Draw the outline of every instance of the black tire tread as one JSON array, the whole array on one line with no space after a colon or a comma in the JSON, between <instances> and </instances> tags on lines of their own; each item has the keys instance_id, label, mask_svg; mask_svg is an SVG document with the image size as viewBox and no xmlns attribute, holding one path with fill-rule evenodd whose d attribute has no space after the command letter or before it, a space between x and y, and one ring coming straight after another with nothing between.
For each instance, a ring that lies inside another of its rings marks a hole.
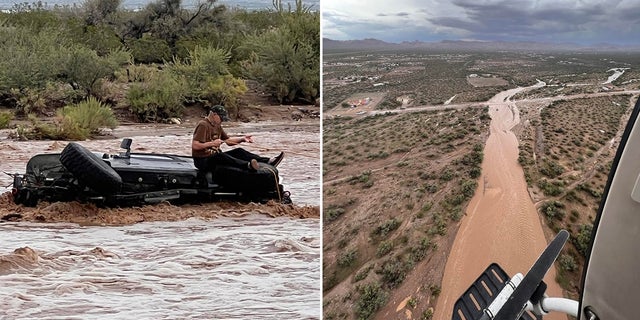
<instances>
[{"instance_id":1,"label":"black tire tread","mask_svg":"<svg viewBox=\"0 0 640 320\"><path fill-rule=\"evenodd\" d=\"M120 191L122 186L122 179L118 173L99 157L81 145L75 142L70 142L60 154L60 160L64 167L76 177L81 182L93 190L102 194L114 194Z\"/></svg>"}]
</instances>

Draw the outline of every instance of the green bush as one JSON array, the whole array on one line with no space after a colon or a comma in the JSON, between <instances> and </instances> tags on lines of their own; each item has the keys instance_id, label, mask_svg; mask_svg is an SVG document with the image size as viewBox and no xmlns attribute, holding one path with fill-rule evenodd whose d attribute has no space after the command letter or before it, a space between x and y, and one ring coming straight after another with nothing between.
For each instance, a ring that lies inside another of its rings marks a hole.
<instances>
[{"instance_id":1,"label":"green bush","mask_svg":"<svg viewBox=\"0 0 640 320\"><path fill-rule=\"evenodd\" d=\"M544 203L541 207L541 211L545 214L547 218L551 220L554 219L561 221L563 220L566 214L564 207L565 207L563 203L559 201L551 201Z\"/></svg>"},{"instance_id":2,"label":"green bush","mask_svg":"<svg viewBox=\"0 0 640 320\"><path fill-rule=\"evenodd\" d=\"M562 269L566 271L572 272L576 270L577 270L577 264L573 256L569 254L562 254L558 259L558 261Z\"/></svg>"},{"instance_id":3,"label":"green bush","mask_svg":"<svg viewBox=\"0 0 640 320\"><path fill-rule=\"evenodd\" d=\"M466 199L470 199L475 193L477 186L478 185L476 180L463 180L461 186L461 191L464 196Z\"/></svg>"},{"instance_id":4,"label":"green bush","mask_svg":"<svg viewBox=\"0 0 640 320\"><path fill-rule=\"evenodd\" d=\"M395 218L392 218L383 224L377 227L373 232L374 234L379 236L384 237L391 232L395 230L399 227L401 222Z\"/></svg>"},{"instance_id":5,"label":"green bush","mask_svg":"<svg viewBox=\"0 0 640 320\"><path fill-rule=\"evenodd\" d=\"M540 173L550 178L555 178L559 176L564 172L564 168L562 166L555 162L548 160L544 160L540 168Z\"/></svg>"},{"instance_id":6,"label":"green bush","mask_svg":"<svg viewBox=\"0 0 640 320\"><path fill-rule=\"evenodd\" d=\"M586 257L590 244L593 225L588 224L581 225L577 236L573 238L573 242L576 247L581 254Z\"/></svg>"},{"instance_id":7,"label":"green bush","mask_svg":"<svg viewBox=\"0 0 640 320\"><path fill-rule=\"evenodd\" d=\"M53 124L45 123L37 119L35 115L28 115L33 128L28 130L24 128L19 128L18 136L34 139L52 139L75 140L83 140L88 138L93 134L98 133L101 128L107 127L112 129L116 127L118 123L110 107L103 104L95 98L91 97L90 98L77 104L67 106L57 111L57 119Z\"/></svg>"},{"instance_id":8,"label":"green bush","mask_svg":"<svg viewBox=\"0 0 640 320\"><path fill-rule=\"evenodd\" d=\"M356 274L354 277L354 282L358 282L363 280L366 279L367 276L373 267L373 265L370 265L368 266L356 273Z\"/></svg>"},{"instance_id":9,"label":"green bush","mask_svg":"<svg viewBox=\"0 0 640 320\"><path fill-rule=\"evenodd\" d=\"M202 47L198 46L189 52L188 56L185 60L175 59L170 65L170 69L173 73L186 80L188 90L186 95L193 100L204 100L209 101L209 104L221 104L231 108L238 112L238 98L247 91L247 87L243 80L236 78L230 73L230 69L228 63L231 56L230 51L211 47Z\"/></svg>"},{"instance_id":10,"label":"green bush","mask_svg":"<svg viewBox=\"0 0 640 320\"><path fill-rule=\"evenodd\" d=\"M10 24L0 25L0 68L0 91L8 91L12 88L18 88L23 89L28 88L39 89L44 87L47 82L56 80L63 70L69 51L70 44L63 31L59 28L50 27L35 31L32 27L25 26L15 27Z\"/></svg>"},{"instance_id":11,"label":"green bush","mask_svg":"<svg viewBox=\"0 0 640 320\"><path fill-rule=\"evenodd\" d=\"M379 245L376 254L379 257L381 257L387 254L393 250L393 242L388 240L384 240L386 241L382 241Z\"/></svg>"},{"instance_id":12,"label":"green bush","mask_svg":"<svg viewBox=\"0 0 640 320\"><path fill-rule=\"evenodd\" d=\"M337 219L343 214L346 212L344 208L339 207L335 207L329 206L325 211L324 216L327 222L331 222Z\"/></svg>"},{"instance_id":13,"label":"green bush","mask_svg":"<svg viewBox=\"0 0 640 320\"><path fill-rule=\"evenodd\" d=\"M62 117L62 122L60 135L68 139L81 140L88 138L91 134L98 133L100 128L107 127L112 129L116 127L118 123L111 108L103 104L95 98L91 97L86 100L75 105L67 106L58 111L58 115Z\"/></svg>"},{"instance_id":14,"label":"green bush","mask_svg":"<svg viewBox=\"0 0 640 320\"><path fill-rule=\"evenodd\" d=\"M248 37L241 49L247 58L243 62L244 69L248 77L263 83L276 99L282 103L297 100L312 102L319 96L320 78L319 66L320 48L320 22L319 13L303 6L301 0L296 1L296 10L284 10L280 0L274 1L278 15L279 28L273 29L263 33Z\"/></svg>"},{"instance_id":15,"label":"green bush","mask_svg":"<svg viewBox=\"0 0 640 320\"><path fill-rule=\"evenodd\" d=\"M193 97L200 97L206 95L209 82L215 80L219 77L225 75L230 74L229 69L228 62L231 56L229 51L210 47L201 47L199 46L190 51L187 59L175 59L169 64L169 68L172 72L185 79L190 89L189 95Z\"/></svg>"},{"instance_id":16,"label":"green bush","mask_svg":"<svg viewBox=\"0 0 640 320\"><path fill-rule=\"evenodd\" d=\"M365 320L370 319L377 310L385 304L387 299L387 295L378 283L370 283L359 288L360 296L356 304L356 311L359 320Z\"/></svg>"},{"instance_id":17,"label":"green bush","mask_svg":"<svg viewBox=\"0 0 640 320\"><path fill-rule=\"evenodd\" d=\"M546 179L543 178L538 181L538 186L543 192L545 196L557 196L561 194L564 190L563 186L565 185L560 181L550 181Z\"/></svg>"},{"instance_id":18,"label":"green bush","mask_svg":"<svg viewBox=\"0 0 640 320\"><path fill-rule=\"evenodd\" d=\"M231 114L235 113L235 118L239 118L239 98L247 91L247 87L243 79L234 78L231 74L226 74L210 81L207 88L205 88L205 93L203 96L204 99L209 101L213 104L220 104L225 106Z\"/></svg>"},{"instance_id":19,"label":"green bush","mask_svg":"<svg viewBox=\"0 0 640 320\"><path fill-rule=\"evenodd\" d=\"M151 79L141 83L135 83L131 85L126 97L130 107L130 111L137 116L138 120L144 122L153 122L172 117L181 117L184 108L183 104L185 94L187 90L186 84L182 79L175 76L168 72L159 71L152 73Z\"/></svg>"},{"instance_id":20,"label":"green bush","mask_svg":"<svg viewBox=\"0 0 640 320\"><path fill-rule=\"evenodd\" d=\"M412 261L416 262L420 261L426 257L427 252L433 245L430 239L426 237L425 237L420 240L420 242L417 247L412 247L410 250L410 256L412 260Z\"/></svg>"},{"instance_id":21,"label":"green bush","mask_svg":"<svg viewBox=\"0 0 640 320\"><path fill-rule=\"evenodd\" d=\"M164 61L170 60L172 56L171 49L166 41L162 39L155 38L148 36L138 39L132 39L127 41L127 46L130 48L132 56L135 62L140 63L161 63Z\"/></svg>"},{"instance_id":22,"label":"green bush","mask_svg":"<svg viewBox=\"0 0 640 320\"><path fill-rule=\"evenodd\" d=\"M10 123L14 116L12 112L0 112L0 129L3 129L8 127Z\"/></svg>"},{"instance_id":23,"label":"green bush","mask_svg":"<svg viewBox=\"0 0 640 320\"><path fill-rule=\"evenodd\" d=\"M407 273L407 265L400 260L401 259L395 258L386 261L381 268L377 271L381 276L382 281L391 288L394 288L401 284L405 278Z\"/></svg>"},{"instance_id":24,"label":"green bush","mask_svg":"<svg viewBox=\"0 0 640 320\"><path fill-rule=\"evenodd\" d=\"M102 78L114 76L115 71L128 64L131 58L128 52L120 50L114 51L103 57L98 56L96 51L83 47L78 46L72 49L63 71L68 82L79 89L85 90L88 96L94 91L94 85Z\"/></svg>"},{"instance_id":25,"label":"green bush","mask_svg":"<svg viewBox=\"0 0 640 320\"><path fill-rule=\"evenodd\" d=\"M343 267L348 267L352 265L356 261L357 257L357 250L353 250L349 251L339 256L337 262L338 266Z\"/></svg>"},{"instance_id":26,"label":"green bush","mask_svg":"<svg viewBox=\"0 0 640 320\"><path fill-rule=\"evenodd\" d=\"M463 156L462 161L462 163L468 166L477 167L482 163L483 159L483 154L482 150L478 151L474 151L476 150L474 149L475 150Z\"/></svg>"},{"instance_id":27,"label":"green bush","mask_svg":"<svg viewBox=\"0 0 640 320\"><path fill-rule=\"evenodd\" d=\"M22 90L14 89L10 90L9 95L13 97L16 101L15 109L16 113L25 115L30 113L41 114L47 110L59 108L77 101L85 94L73 89L70 85L59 82L47 82L43 87L37 88L23 88Z\"/></svg>"}]
</instances>

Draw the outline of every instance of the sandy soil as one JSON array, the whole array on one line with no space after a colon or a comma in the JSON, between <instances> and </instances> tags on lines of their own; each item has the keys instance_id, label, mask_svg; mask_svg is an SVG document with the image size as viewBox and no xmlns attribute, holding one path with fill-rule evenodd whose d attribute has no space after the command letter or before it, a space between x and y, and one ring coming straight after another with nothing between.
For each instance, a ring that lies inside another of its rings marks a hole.
<instances>
[{"instance_id":1,"label":"sandy soil","mask_svg":"<svg viewBox=\"0 0 640 320\"><path fill-rule=\"evenodd\" d=\"M509 98L523 88L503 92L491 99L489 112L492 118L489 138L484 149L484 158L479 186L467 209L466 216L463 220L448 258L442 284L442 291L435 310L434 320L450 320L454 302L490 263L497 262L511 276L519 272L525 274L547 244L540 219L529 196L522 169L517 161L518 153L518 141L511 130L519 121L518 111L514 104L507 103ZM551 268L544 279L548 285L547 295L561 297L563 292L555 281L555 269ZM566 317L561 314L551 314L544 319L562 319Z\"/></svg>"}]
</instances>

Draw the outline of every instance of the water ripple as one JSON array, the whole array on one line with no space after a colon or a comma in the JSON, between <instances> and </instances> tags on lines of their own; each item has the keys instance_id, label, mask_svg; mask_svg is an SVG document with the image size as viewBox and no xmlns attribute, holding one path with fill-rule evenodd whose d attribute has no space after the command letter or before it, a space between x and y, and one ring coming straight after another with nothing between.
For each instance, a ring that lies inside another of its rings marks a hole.
<instances>
[{"instance_id":1,"label":"water ripple","mask_svg":"<svg viewBox=\"0 0 640 320\"><path fill-rule=\"evenodd\" d=\"M0 257L0 300L4 302L0 318L17 318L116 319L174 319L179 318L202 319L245 319L249 318L274 319L320 319L320 248L319 221L315 219L296 220L284 218L269 218L256 215L235 219L218 219L211 221L192 219L180 222L157 222L118 227L83 227L67 224L46 225L25 223L0 225L0 242L4 244Z\"/></svg>"}]
</instances>

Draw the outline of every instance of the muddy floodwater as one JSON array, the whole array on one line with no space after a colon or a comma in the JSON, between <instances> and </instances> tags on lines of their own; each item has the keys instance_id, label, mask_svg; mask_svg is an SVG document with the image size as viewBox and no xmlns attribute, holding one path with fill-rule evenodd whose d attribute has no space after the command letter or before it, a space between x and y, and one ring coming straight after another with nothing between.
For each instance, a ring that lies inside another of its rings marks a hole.
<instances>
[{"instance_id":1,"label":"muddy floodwater","mask_svg":"<svg viewBox=\"0 0 640 320\"><path fill-rule=\"evenodd\" d=\"M290 191L294 205L221 203L176 206L169 204L128 208L97 208L91 205L75 203L40 203L35 209L16 206L7 199L11 177L0 173L0 216L18 215L18 219L6 219L0 225L0 288L0 318L15 319L49 318L84 319L319 319L321 315L320 274L320 145L319 124L267 123L226 126L228 134L253 134L255 144L242 144L248 150L271 157L283 150L287 154L278 168L286 191ZM120 140L125 137L133 137L132 152L189 155L192 127L188 124L180 126L157 125L120 127L110 132L113 138L79 142L92 151L118 153ZM37 153L60 153L67 141L33 141L21 142L5 139L0 131L0 171L23 174L27 160Z\"/></svg>"}]
</instances>

